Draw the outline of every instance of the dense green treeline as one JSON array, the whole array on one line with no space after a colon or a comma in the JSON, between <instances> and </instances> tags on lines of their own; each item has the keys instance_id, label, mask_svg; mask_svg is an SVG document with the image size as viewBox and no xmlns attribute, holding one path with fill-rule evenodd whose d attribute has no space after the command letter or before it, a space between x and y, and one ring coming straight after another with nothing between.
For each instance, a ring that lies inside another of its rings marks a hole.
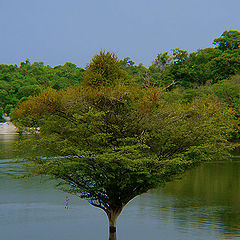
<instances>
[{"instance_id":1,"label":"dense green treeline","mask_svg":"<svg viewBox=\"0 0 240 240\"><path fill-rule=\"evenodd\" d=\"M240 32L232 30L228 31L225 31L220 38L216 38L213 43L217 46L209 48L200 49L195 52L189 53L185 50L177 48L163 53L159 53L149 68L144 67L142 64L137 65L128 57L121 61L123 68L129 73L133 75L136 80L144 85L150 84L160 86L166 86L174 82L174 84L185 88L196 88L203 85L209 84L213 84L230 77L240 72L240 50L239 46L240 40ZM225 44L225 42L229 42L231 39L231 44Z\"/></svg>"},{"instance_id":2,"label":"dense green treeline","mask_svg":"<svg viewBox=\"0 0 240 240\"><path fill-rule=\"evenodd\" d=\"M165 97L172 98L181 102L191 102L195 97L212 94L216 96L227 104L228 107L232 108L234 114L239 118L240 114L240 79L239 75L240 71L240 32L235 30L226 31L218 38L213 41L214 47L202 49L189 53L185 50L179 49L173 49L167 52L159 53L151 65L147 68L142 64L136 65L128 56L120 61L120 65L122 70L117 77L122 78L126 81L132 81L144 88L152 86L159 87L167 90ZM9 114L14 107L20 102L24 101L30 96L36 95L46 88L52 88L57 90L79 84L82 80L84 75L85 69L78 67L74 64L68 62L63 65L52 67L46 66L41 62L35 62L31 64L28 59L24 62L20 62L20 66L14 65L0 65L0 115L4 112ZM109 78L107 81L111 82L110 71L112 77L116 78L116 72L114 69L114 62L109 67L106 73L100 73L92 69L90 74L86 71L87 76L92 79L93 84L106 81L104 74ZM87 69L92 68L88 64Z\"/></svg>"},{"instance_id":3,"label":"dense green treeline","mask_svg":"<svg viewBox=\"0 0 240 240\"><path fill-rule=\"evenodd\" d=\"M56 66L54 67L46 66L41 62L34 62L32 65L27 59L25 62L21 62L20 66L14 65L8 65L0 64L0 113L3 112L9 114L12 108L16 106L20 102L24 101L29 97L39 94L42 90L50 87L57 90L78 84L80 83L83 75L84 69L78 67L74 64L68 62L63 65Z\"/></svg>"},{"instance_id":4,"label":"dense green treeline","mask_svg":"<svg viewBox=\"0 0 240 240\"><path fill-rule=\"evenodd\" d=\"M128 73L134 77L135 81L145 87L152 86L158 86L167 90L165 97L173 101L185 102L190 102L197 98L209 95L215 95L219 100L223 101L232 112L239 120L240 116L240 31L231 30L230 31L226 31L218 38L214 39L213 43L215 47L200 49L195 52L189 53L185 50L179 49L173 49L169 52L159 53L149 68L144 67L142 64L136 65L130 58L126 58L121 61L122 66ZM240 137L240 132L238 129L232 138L239 139Z\"/></svg>"}]
</instances>

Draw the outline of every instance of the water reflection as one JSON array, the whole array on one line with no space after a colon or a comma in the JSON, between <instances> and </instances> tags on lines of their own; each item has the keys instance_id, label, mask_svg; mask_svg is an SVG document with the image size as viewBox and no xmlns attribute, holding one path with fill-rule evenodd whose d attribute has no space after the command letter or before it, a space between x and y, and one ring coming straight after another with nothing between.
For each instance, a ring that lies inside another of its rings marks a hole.
<instances>
[{"instance_id":1,"label":"water reflection","mask_svg":"<svg viewBox=\"0 0 240 240\"><path fill-rule=\"evenodd\" d=\"M14 134L9 134L11 135L5 134L0 134L0 159L5 159L12 156L13 152L14 142L15 144L17 137L18 139L18 135Z\"/></svg>"},{"instance_id":2,"label":"water reflection","mask_svg":"<svg viewBox=\"0 0 240 240\"><path fill-rule=\"evenodd\" d=\"M195 240L240 239L240 158L235 157L232 162L210 163L188 172L183 179L167 184L165 188L151 191L136 198L127 205L119 219L117 232L118 240L125 240L132 239L143 240L147 239L152 240L170 239L179 240L184 240L188 239ZM85 239L91 240L102 239L107 239L108 230L107 218L102 211L88 205L86 201L70 196L69 210L65 210L65 203L66 195L55 188L55 182L41 182L41 178L35 178L27 182L22 182L9 176L10 173L18 171L19 167L9 163L14 156L11 150L16 139L17 135L0 135L0 226L1 238L9 240L40 240L44 239L48 240Z\"/></svg>"},{"instance_id":3,"label":"water reflection","mask_svg":"<svg viewBox=\"0 0 240 240\"><path fill-rule=\"evenodd\" d=\"M226 237L229 236L239 238L240 236L240 163L240 159L232 162L212 163L203 165L188 172L183 179L167 184L165 188L163 189L154 190L144 196L145 197L144 201L140 201L138 202L150 211L152 217L159 221L162 221L171 219L180 229L184 230L194 227L200 229L205 229L211 226L221 234Z\"/></svg>"}]
</instances>

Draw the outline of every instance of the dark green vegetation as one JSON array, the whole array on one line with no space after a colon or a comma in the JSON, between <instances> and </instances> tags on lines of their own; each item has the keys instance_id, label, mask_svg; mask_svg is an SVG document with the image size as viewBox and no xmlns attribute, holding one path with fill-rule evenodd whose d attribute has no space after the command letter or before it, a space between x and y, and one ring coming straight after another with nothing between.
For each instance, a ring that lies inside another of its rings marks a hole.
<instances>
[{"instance_id":1,"label":"dark green vegetation","mask_svg":"<svg viewBox=\"0 0 240 240\"><path fill-rule=\"evenodd\" d=\"M32 65L27 59L25 62L21 62L20 66L14 65L8 65L0 64L0 112L1 114L1 109L8 114L11 112L12 108L16 106L20 102L25 101L28 97L33 96L39 94L42 90L47 88L60 89L75 85L80 83L83 75L84 69L78 67L72 63L66 63L62 66L51 67L49 66L44 66L42 62L34 62Z\"/></svg>"},{"instance_id":2,"label":"dark green vegetation","mask_svg":"<svg viewBox=\"0 0 240 240\"><path fill-rule=\"evenodd\" d=\"M179 49L174 49L169 52L160 53L148 69L141 64L137 65L128 58L119 61L114 53L102 51L94 57L84 70L70 63L52 68L41 63L22 62L20 67L0 65L0 111L9 114L18 103L13 115L15 123L22 127L40 127L41 131L21 146L28 154L29 176L45 174L60 180L65 191L75 194L82 198L87 199L91 204L104 210L109 218L110 232L110 239L116 239L116 221L124 206L136 196L165 183L184 173L188 169L198 165L202 162L226 157L232 148L228 141L239 139L240 91L240 56L239 41L240 31L225 31L221 37L214 40L216 47L201 49L192 53Z\"/></svg>"},{"instance_id":3,"label":"dark green vegetation","mask_svg":"<svg viewBox=\"0 0 240 240\"><path fill-rule=\"evenodd\" d=\"M94 89L86 87L80 87L58 92L47 92L37 97L31 99L21 105L21 109L16 109L15 116L19 118L27 116L37 119L41 130L40 134L24 143L26 151L30 154L28 171L30 175L48 175L62 181L62 187L66 191L88 200L91 204L104 210L109 218L110 234L110 239L115 239L116 223L117 218L126 204L136 196L172 180L189 168L197 165L201 162L216 159L221 159L227 156L230 147L226 143L235 123L230 111L214 98L210 97L200 99L191 104L169 103L156 96L156 89L139 90L134 87L118 85L114 87ZM40 154L46 158L38 158ZM34 154L35 158L30 157Z\"/></svg>"},{"instance_id":4,"label":"dark green vegetation","mask_svg":"<svg viewBox=\"0 0 240 240\"><path fill-rule=\"evenodd\" d=\"M148 69L144 69L141 65L137 67L139 70L145 71L145 74L140 75L139 81L146 82L162 86L172 83L173 81L180 86L186 88L196 88L203 85L216 83L221 80L226 79L236 74L239 74L240 68L240 32L236 31L225 31L221 37L214 40L214 44L218 45L214 48L210 48L200 49L195 52L189 53L185 50L179 49L173 49L169 52L159 53L153 63ZM124 64L127 70L134 72L134 65L125 60Z\"/></svg>"},{"instance_id":5,"label":"dark green vegetation","mask_svg":"<svg viewBox=\"0 0 240 240\"><path fill-rule=\"evenodd\" d=\"M238 87L239 81L238 77L230 81L220 82L218 78L210 80L206 77L204 81L198 82L189 72L192 67L192 57L185 51L174 49L172 57L166 53L158 54L158 58L148 70L142 66L136 66L128 59L119 61L113 53L102 51L94 57L86 69L82 83L78 86L58 91L49 89L34 97L30 98L17 107L14 113L14 117L19 126L29 124L40 127L41 131L21 145L30 155L27 162L28 174L24 176L48 175L60 180L63 189L89 201L89 203L104 210L108 216L110 229L110 239L116 239L116 221L125 205L136 196L156 187L161 186L182 174L188 169L198 165L202 162L215 159L219 160L226 157L232 148L228 141L234 137L234 133L237 128L237 105L239 101L239 92L230 87L234 84ZM237 103L227 98L226 89L232 94ZM212 52L225 51L217 48ZM231 73L236 75L236 70Z\"/></svg>"},{"instance_id":6,"label":"dark green vegetation","mask_svg":"<svg viewBox=\"0 0 240 240\"><path fill-rule=\"evenodd\" d=\"M141 64L137 65L128 57L120 61L121 71L115 71L117 60L116 58L111 58L111 54L106 55L104 62L112 61L103 72L98 62L99 55L94 56L95 68L91 62L87 68L85 80L93 86L100 83L111 84L114 78L121 80L133 82L139 85L143 88L152 86L159 87L168 91L175 92L176 98L183 102L189 102L199 96L213 94L224 102L233 109L235 115L239 118L239 86L240 82L239 78L240 66L240 50L239 46L240 32L235 30L226 31L218 38L214 39L214 43L215 47L210 48L200 49L195 52L189 53L187 51L179 49L173 49L168 52L159 53L150 67L145 67ZM58 66L54 67L46 66L41 62L35 62L32 64L27 60L18 66L14 65L0 65L0 111L10 114L12 108L16 107L18 103L25 101L28 97L36 95L48 88L59 90L70 86L79 85L82 81L85 69L77 67L75 64L67 63L62 66ZM239 138L239 134L235 134L233 138Z\"/></svg>"},{"instance_id":7,"label":"dark green vegetation","mask_svg":"<svg viewBox=\"0 0 240 240\"><path fill-rule=\"evenodd\" d=\"M4 120L3 116L2 118L4 112L2 107L0 107L0 122L3 122Z\"/></svg>"}]
</instances>

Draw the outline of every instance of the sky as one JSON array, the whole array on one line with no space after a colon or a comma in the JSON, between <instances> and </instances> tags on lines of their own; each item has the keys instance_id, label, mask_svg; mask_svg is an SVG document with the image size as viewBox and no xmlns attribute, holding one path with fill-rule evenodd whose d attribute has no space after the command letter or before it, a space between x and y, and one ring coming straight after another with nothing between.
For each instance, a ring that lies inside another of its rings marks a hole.
<instances>
[{"instance_id":1,"label":"sky","mask_svg":"<svg viewBox=\"0 0 240 240\"><path fill-rule=\"evenodd\" d=\"M212 47L213 40L218 37L226 30L234 29L240 31L240 0L100 0L0 0L0 64L18 64L28 58L30 62L43 61L45 65L55 66L67 62L71 62L81 67L85 67L92 57L102 49L114 51L120 59L129 57L137 64L142 63L146 66L150 65L159 52L164 52L174 48L181 48L191 52L201 48Z\"/></svg>"}]
</instances>

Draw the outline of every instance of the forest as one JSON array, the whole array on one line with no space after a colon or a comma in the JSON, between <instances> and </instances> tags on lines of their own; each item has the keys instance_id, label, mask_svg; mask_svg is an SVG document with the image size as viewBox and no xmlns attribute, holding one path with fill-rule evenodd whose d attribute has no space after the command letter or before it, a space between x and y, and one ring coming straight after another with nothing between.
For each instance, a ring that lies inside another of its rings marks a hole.
<instances>
[{"instance_id":1,"label":"forest","mask_svg":"<svg viewBox=\"0 0 240 240\"><path fill-rule=\"evenodd\" d=\"M226 104L232 110L234 115L239 119L240 113L240 46L240 32L235 30L225 30L221 36L213 40L213 47L201 49L190 53L184 50L178 48L169 50L168 52L159 52L149 67L145 67L141 63L137 65L128 57L120 60L121 68L126 79L137 84L142 88L153 87L164 89L165 93L164 98L184 103L193 101L196 98L211 94L215 96ZM59 65L54 67L44 66L44 62L35 62L31 63L27 58L25 62L21 62L19 66L0 64L0 114L5 113L9 115L16 106L30 97L36 95L49 88L57 90L63 89L81 84L86 70L86 68L77 67L74 63L67 62L63 65ZM233 139L240 139L239 131L233 135ZM1 117L0 121L4 121Z\"/></svg>"},{"instance_id":2,"label":"forest","mask_svg":"<svg viewBox=\"0 0 240 240\"><path fill-rule=\"evenodd\" d=\"M30 138L20 139L17 146L21 156L18 163L23 163L26 169L21 178L43 175L51 176L58 181L58 186L61 190L87 200L92 206L102 209L106 213L109 223L109 240L116 240L116 222L123 209L133 198L181 177L188 169L198 166L203 162L220 161L231 157L230 152L236 147L240 137L239 125L240 115L240 32L233 30L225 32L213 41L214 47L203 49L190 53L181 49L173 49L168 52L160 53L148 68L140 64L136 65L129 57L119 60L115 53L102 50L93 57L84 70L71 63L55 67L46 66L42 63L30 63L28 59L18 67L1 65L1 112L11 116L13 122L21 129L33 130Z\"/></svg>"}]
</instances>

